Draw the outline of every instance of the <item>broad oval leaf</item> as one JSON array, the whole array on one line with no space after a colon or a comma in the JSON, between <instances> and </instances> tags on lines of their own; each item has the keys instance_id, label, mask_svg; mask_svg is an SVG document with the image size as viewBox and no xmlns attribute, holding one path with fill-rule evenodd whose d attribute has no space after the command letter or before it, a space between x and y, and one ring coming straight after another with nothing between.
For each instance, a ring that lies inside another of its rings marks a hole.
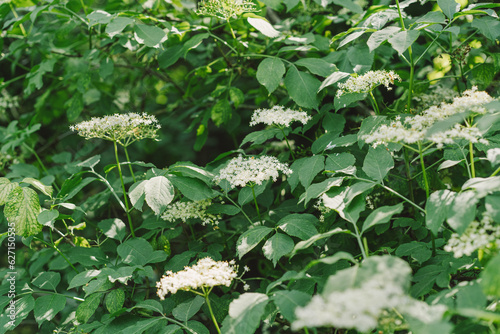
<instances>
[{"instance_id":1,"label":"broad oval leaf","mask_svg":"<svg viewBox=\"0 0 500 334\"><path fill-rule=\"evenodd\" d=\"M265 257L271 261L275 267L280 258L285 255L290 253L293 249L295 244L292 239L288 236L281 233L277 233L266 241L262 249Z\"/></svg>"},{"instance_id":2,"label":"broad oval leaf","mask_svg":"<svg viewBox=\"0 0 500 334\"><path fill-rule=\"evenodd\" d=\"M27 237L39 233L42 229L42 225L38 223L37 217L41 210L39 199L37 193L32 189L25 187L17 187L11 191L7 199L4 209L4 214L9 223L15 223L16 229L16 234Z\"/></svg>"},{"instance_id":3,"label":"broad oval leaf","mask_svg":"<svg viewBox=\"0 0 500 334\"><path fill-rule=\"evenodd\" d=\"M173 200L174 196L174 188L169 180L164 176L157 176L150 179L145 183L144 188L145 198L146 202L155 213L156 215L160 215L164 210L169 203Z\"/></svg>"},{"instance_id":4,"label":"broad oval leaf","mask_svg":"<svg viewBox=\"0 0 500 334\"><path fill-rule=\"evenodd\" d=\"M289 93L291 98L300 106L306 108L318 109L319 102L317 96L317 92L321 86L321 82L310 74L303 72L299 71L294 65L288 71L285 77L284 82Z\"/></svg>"},{"instance_id":5,"label":"broad oval leaf","mask_svg":"<svg viewBox=\"0 0 500 334\"><path fill-rule=\"evenodd\" d=\"M285 67L282 61L278 58L265 58L259 65L257 69L256 77L260 84L266 87L269 94L271 94L279 85L286 71Z\"/></svg>"},{"instance_id":6,"label":"broad oval leaf","mask_svg":"<svg viewBox=\"0 0 500 334\"><path fill-rule=\"evenodd\" d=\"M262 226L257 226L250 229L243 233L239 238L236 245L237 249L237 253L240 259L247 253L260 243L273 229L268 227Z\"/></svg>"},{"instance_id":7,"label":"broad oval leaf","mask_svg":"<svg viewBox=\"0 0 500 334\"><path fill-rule=\"evenodd\" d=\"M372 211L365 221L362 228L361 233L363 233L370 228L378 224L383 224L387 223L391 219L394 214L398 214L402 212L403 208L403 203L400 203L393 206L384 206Z\"/></svg>"},{"instance_id":8,"label":"broad oval leaf","mask_svg":"<svg viewBox=\"0 0 500 334\"><path fill-rule=\"evenodd\" d=\"M375 149L370 148L365 158L362 169L369 177L379 182L383 180L391 168L392 169L394 166L394 162L393 158L389 152L383 147L380 146Z\"/></svg>"}]
</instances>

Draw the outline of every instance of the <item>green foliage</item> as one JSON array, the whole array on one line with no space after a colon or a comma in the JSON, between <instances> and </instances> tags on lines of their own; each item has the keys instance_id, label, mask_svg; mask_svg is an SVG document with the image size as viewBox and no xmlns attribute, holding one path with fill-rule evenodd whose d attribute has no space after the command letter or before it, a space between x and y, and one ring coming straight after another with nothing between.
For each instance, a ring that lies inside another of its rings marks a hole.
<instances>
[{"instance_id":1,"label":"green foliage","mask_svg":"<svg viewBox=\"0 0 500 334\"><path fill-rule=\"evenodd\" d=\"M179 1L118 2L26 1L0 3L1 42L0 115L0 239L3 249L0 305L16 309L0 315L0 331L87 333L217 333L306 332L463 333L498 332L500 325L498 302L500 217L500 107L498 42L500 37L499 4L474 0L388 1L333 0L329 1L269 0L262 2L205 0L197 4ZM186 269L207 256L216 261L235 261L236 275L229 284L210 284L194 289L177 290L160 299L161 278ZM124 136L138 139L131 145L121 145L117 138L83 139L77 135L80 123L129 112L154 116L162 127L151 129L159 135L140 139L135 125L106 124L126 128ZM274 156L292 172L273 174L269 167L258 171L265 181L232 188L227 180L213 181L229 159L237 156ZM253 111L280 105L312 116L307 123L294 122L291 126L249 126ZM386 309L364 313L351 325L334 310L363 295L348 317L365 306L375 307L394 295L396 286L398 297L427 314L427 318L395 304ZM338 94L340 84L375 70L398 74L387 87L350 87L350 93ZM369 139L377 129L385 128L379 138L400 130L395 123L412 119L427 130L417 135L409 132L388 142ZM428 125L422 121L427 110L436 114L455 98L460 102ZM379 289L388 292L371 305L369 297ZM310 322L301 323L304 309L316 315ZM371 322L366 331L359 328L368 316ZM439 144L433 137L450 134ZM321 301L330 306L313 310Z\"/></svg>"}]
</instances>

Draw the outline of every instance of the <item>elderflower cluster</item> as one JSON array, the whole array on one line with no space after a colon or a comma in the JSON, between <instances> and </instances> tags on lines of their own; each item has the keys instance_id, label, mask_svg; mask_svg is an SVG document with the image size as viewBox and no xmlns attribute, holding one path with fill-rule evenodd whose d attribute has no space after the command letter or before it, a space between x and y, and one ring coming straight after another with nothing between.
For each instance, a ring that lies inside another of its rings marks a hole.
<instances>
[{"instance_id":1,"label":"elderflower cluster","mask_svg":"<svg viewBox=\"0 0 500 334\"><path fill-rule=\"evenodd\" d=\"M298 111L293 110L289 108L286 109L282 106L275 106L270 109L259 109L255 110L251 118L250 127L261 123L269 125L275 125L279 127L289 127L292 122L298 121L305 125L311 118L306 112Z\"/></svg>"},{"instance_id":2,"label":"elderflower cluster","mask_svg":"<svg viewBox=\"0 0 500 334\"><path fill-rule=\"evenodd\" d=\"M500 248L500 225L495 225L492 219L488 216L484 215L480 222L474 221L469 225L465 232L461 235L453 233L447 244L444 248L445 251L452 252L455 258L459 258L465 255L469 256L477 250L487 248Z\"/></svg>"},{"instance_id":3,"label":"elderflower cluster","mask_svg":"<svg viewBox=\"0 0 500 334\"><path fill-rule=\"evenodd\" d=\"M202 0L199 4L196 12L198 15L213 16L227 21L231 18L235 19L244 13L249 12L254 12L258 11L256 4L251 1L245 0Z\"/></svg>"},{"instance_id":4,"label":"elderflower cluster","mask_svg":"<svg viewBox=\"0 0 500 334\"><path fill-rule=\"evenodd\" d=\"M319 220L322 224L325 220L325 216L329 214L329 213L333 211L333 209L325 206L324 202L323 197L322 197L317 200L317 201L313 206L314 208L320 212Z\"/></svg>"},{"instance_id":5,"label":"elderflower cluster","mask_svg":"<svg viewBox=\"0 0 500 334\"><path fill-rule=\"evenodd\" d=\"M210 224L216 226L219 222L220 216L212 214L206 212L207 209L212 203L211 199L204 199L206 200L194 201L185 201L187 202L178 201L167 206L166 211L162 214L161 218L167 221L172 222L179 220L185 223L190 219L198 219L202 221L202 225L206 225Z\"/></svg>"},{"instance_id":6,"label":"elderflower cluster","mask_svg":"<svg viewBox=\"0 0 500 334\"><path fill-rule=\"evenodd\" d=\"M393 89L389 86L393 84L395 80L401 81L401 78L393 71L376 70L378 71L369 71L363 75L359 76L352 76L346 81L338 85L337 97L339 97L346 93L364 93L372 91L376 86L383 85L389 90Z\"/></svg>"},{"instance_id":7,"label":"elderflower cluster","mask_svg":"<svg viewBox=\"0 0 500 334\"><path fill-rule=\"evenodd\" d=\"M419 94L413 97L413 99L416 103L414 107L416 110L421 111L426 109L432 106L441 104L442 102L451 103L454 98L458 96L458 93L453 89L437 85L437 86L423 94Z\"/></svg>"},{"instance_id":8,"label":"elderflower cluster","mask_svg":"<svg viewBox=\"0 0 500 334\"><path fill-rule=\"evenodd\" d=\"M156 117L144 113L140 114L134 113L117 114L101 117L94 117L89 121L81 122L75 125L69 127L71 131L76 131L78 134L86 139L97 138L114 141L125 147L133 143L134 141L148 138L155 139L158 137L157 131L161 128Z\"/></svg>"},{"instance_id":9,"label":"elderflower cluster","mask_svg":"<svg viewBox=\"0 0 500 334\"><path fill-rule=\"evenodd\" d=\"M229 262L223 261L216 261L208 257L201 259L196 264L191 267L186 266L184 270L174 273L171 271L167 271L157 284L157 294L161 300L164 300L166 295L169 293L175 294L178 290L186 290L184 291L195 290L201 288L218 286L219 285L230 286L233 279L237 278L237 272L238 268L233 260Z\"/></svg>"},{"instance_id":10,"label":"elderflower cluster","mask_svg":"<svg viewBox=\"0 0 500 334\"><path fill-rule=\"evenodd\" d=\"M226 167L220 170L218 175L214 177L214 182L219 183L223 180L227 180L230 184L231 188L238 187L236 186L243 187L250 183L259 185L270 178L272 178L275 183L279 175L279 171L286 175L292 174L292 171L287 164L280 163L278 159L272 156L248 157L239 156L237 157L230 160Z\"/></svg>"},{"instance_id":11,"label":"elderflower cluster","mask_svg":"<svg viewBox=\"0 0 500 334\"><path fill-rule=\"evenodd\" d=\"M368 278L358 287L334 291L326 295L315 295L308 304L295 310L296 319L292 324L292 329L297 330L307 327L322 327L329 326L337 328L354 329L360 332L370 332L382 323L386 323L393 310L403 315L415 318L425 323L430 323L440 319L447 308L441 305L432 306L412 298L405 292L411 269L401 261L390 267L382 262L377 264L377 273Z\"/></svg>"},{"instance_id":12,"label":"elderflower cluster","mask_svg":"<svg viewBox=\"0 0 500 334\"><path fill-rule=\"evenodd\" d=\"M453 139L464 139L470 142L487 144L488 143L477 128L456 124L453 128L427 136L428 129L437 122L445 119L453 115L469 111L477 115L484 114L488 112L484 105L494 100L485 91L477 91L476 86L469 90L465 91L461 97L455 97L452 103L443 103L437 106L433 106L423 111L421 115L408 116L403 119L399 116L394 119L390 124L383 124L370 134L361 137L366 143L371 144L375 147L379 145L385 145L390 142L412 144L426 140L437 144L437 148L441 148L445 144L453 143Z\"/></svg>"},{"instance_id":13,"label":"elderflower cluster","mask_svg":"<svg viewBox=\"0 0 500 334\"><path fill-rule=\"evenodd\" d=\"M71 131L76 131L78 134L86 139L97 138L114 141L125 147L137 140L146 139L146 138L155 139L158 137L157 130L161 128L156 117L144 113L140 114L136 113L129 113L127 114L117 114L101 117L94 117L89 121L85 121L69 127Z\"/></svg>"},{"instance_id":14,"label":"elderflower cluster","mask_svg":"<svg viewBox=\"0 0 500 334\"><path fill-rule=\"evenodd\" d=\"M19 107L19 96L11 96L8 92L7 90L3 89L0 93L0 113L2 113L10 109L15 109Z\"/></svg>"}]
</instances>

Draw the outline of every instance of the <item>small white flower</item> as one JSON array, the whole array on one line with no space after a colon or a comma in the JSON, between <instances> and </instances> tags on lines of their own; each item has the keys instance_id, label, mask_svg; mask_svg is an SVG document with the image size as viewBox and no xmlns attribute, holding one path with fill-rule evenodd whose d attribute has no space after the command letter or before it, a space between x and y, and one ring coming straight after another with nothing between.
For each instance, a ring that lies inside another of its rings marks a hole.
<instances>
[{"instance_id":1,"label":"small white flower","mask_svg":"<svg viewBox=\"0 0 500 334\"><path fill-rule=\"evenodd\" d=\"M359 76L351 76L346 82L338 84L337 98L346 93L366 93L372 91L376 87L380 85L384 85L388 90L392 89L389 85L393 85L395 80L401 81L401 78L393 71L387 71L380 70L376 71L369 71L363 75Z\"/></svg>"},{"instance_id":2,"label":"small white flower","mask_svg":"<svg viewBox=\"0 0 500 334\"><path fill-rule=\"evenodd\" d=\"M202 221L202 225L206 225L209 224L214 225L218 225L218 221L221 217L218 215L211 214L206 212L207 208L212 204L211 198L199 201L187 201L185 202L179 201L172 203L167 206L166 211L162 214L161 218L167 221L172 222L177 220L181 220L182 222L187 223L189 219L198 219Z\"/></svg>"},{"instance_id":3,"label":"small white flower","mask_svg":"<svg viewBox=\"0 0 500 334\"><path fill-rule=\"evenodd\" d=\"M225 261L215 261L208 257L199 260L196 265L189 267L185 266L184 270L174 273L168 270L156 285L158 289L157 294L161 300L164 300L166 295L169 293L175 294L178 290L183 290L187 291L205 287L212 287L220 285L228 286L229 287L233 279L237 278L237 266L234 265Z\"/></svg>"},{"instance_id":4,"label":"small white flower","mask_svg":"<svg viewBox=\"0 0 500 334\"><path fill-rule=\"evenodd\" d=\"M154 139L158 138L157 130L161 128L155 116L145 114L129 113L127 114L115 114L98 118L94 117L90 121L86 121L70 126L70 130L75 131L81 136L86 139L97 138L114 141L123 146L127 146L135 141L147 138Z\"/></svg>"},{"instance_id":5,"label":"small white flower","mask_svg":"<svg viewBox=\"0 0 500 334\"><path fill-rule=\"evenodd\" d=\"M287 164L280 163L278 159L271 156L249 157L240 156L237 157L230 160L226 167L222 168L214 178L215 183L219 183L223 180L227 180L230 184L231 188L238 187L236 186L243 187L250 183L259 185L270 178L272 178L274 183L276 182L280 171L284 174L288 175L292 173L292 171Z\"/></svg>"},{"instance_id":6,"label":"small white flower","mask_svg":"<svg viewBox=\"0 0 500 334\"><path fill-rule=\"evenodd\" d=\"M251 287L247 284L243 284L245 285L243 287L244 291L248 291L250 288Z\"/></svg>"},{"instance_id":7,"label":"small white flower","mask_svg":"<svg viewBox=\"0 0 500 334\"><path fill-rule=\"evenodd\" d=\"M306 112L300 111L296 111L289 108L286 109L282 106L275 106L270 109L259 109L255 110L251 118L250 127L261 123L269 125L275 125L281 127L289 127L292 122L298 121L305 125L311 118Z\"/></svg>"}]
</instances>

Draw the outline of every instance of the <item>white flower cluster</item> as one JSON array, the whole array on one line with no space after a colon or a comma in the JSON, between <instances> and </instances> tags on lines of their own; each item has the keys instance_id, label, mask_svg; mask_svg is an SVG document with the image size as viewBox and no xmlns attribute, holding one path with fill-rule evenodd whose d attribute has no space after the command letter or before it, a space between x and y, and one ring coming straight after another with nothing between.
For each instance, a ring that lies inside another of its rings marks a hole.
<instances>
[{"instance_id":1,"label":"white flower cluster","mask_svg":"<svg viewBox=\"0 0 500 334\"><path fill-rule=\"evenodd\" d=\"M304 327L332 327L348 329L355 329L361 332L369 332L376 328L392 310L397 310L400 314L414 318L426 323L432 322L441 319L446 307L440 305L430 306L424 302L412 298L405 293L406 286L411 270L409 266L397 263L391 267L382 262L377 265L377 273L367 279L361 286L340 291L335 291L327 295L315 295L306 306L295 308L296 319L292 324L292 329L299 330Z\"/></svg>"},{"instance_id":2,"label":"white flower cluster","mask_svg":"<svg viewBox=\"0 0 500 334\"><path fill-rule=\"evenodd\" d=\"M477 250L492 247L500 248L500 225L495 225L492 219L486 215L484 215L480 222L476 221L473 221L462 235L458 235L457 233L453 233L447 244L444 248L445 251L452 252L455 258L459 258L465 255L469 256Z\"/></svg>"},{"instance_id":3,"label":"white flower cluster","mask_svg":"<svg viewBox=\"0 0 500 334\"><path fill-rule=\"evenodd\" d=\"M1 91L0 98L0 113L2 113L10 109L15 109L19 107L19 96L11 96L8 92L8 91L4 89Z\"/></svg>"},{"instance_id":4,"label":"white flower cluster","mask_svg":"<svg viewBox=\"0 0 500 334\"><path fill-rule=\"evenodd\" d=\"M393 84L395 80L401 81L401 78L393 71L376 70L378 71L370 71L360 76L351 76L346 82L338 84L338 90L335 96L339 97L346 93L364 93L372 91L376 87L380 85L384 85L388 90L393 89L389 86Z\"/></svg>"},{"instance_id":5,"label":"white flower cluster","mask_svg":"<svg viewBox=\"0 0 500 334\"><path fill-rule=\"evenodd\" d=\"M236 278L238 269L233 260L229 262L223 261L216 261L208 257L201 259L196 264L191 267L186 266L184 270L174 273L171 271L167 271L157 284L157 294L161 300L164 300L166 295L170 293L174 294L179 290L189 291L204 287L212 287L220 285L230 286L232 280Z\"/></svg>"},{"instance_id":6,"label":"white flower cluster","mask_svg":"<svg viewBox=\"0 0 500 334\"><path fill-rule=\"evenodd\" d=\"M187 223L189 219L198 219L202 221L202 225L206 225L210 224L216 226L219 222L220 216L212 214L206 212L206 210L212 203L211 199L207 199L199 201L185 201L187 202L178 201L167 206L166 211L162 214L161 218L167 221L172 222L177 220L181 220L182 222Z\"/></svg>"},{"instance_id":7,"label":"white flower cluster","mask_svg":"<svg viewBox=\"0 0 500 334\"><path fill-rule=\"evenodd\" d=\"M274 183L276 182L280 171L284 174L288 175L292 173L292 171L287 164L280 163L278 159L272 156L248 157L240 156L237 157L230 160L226 167L222 168L214 178L215 183L219 183L223 180L227 180L233 188L238 186L243 187L250 183L259 185L270 178L272 178Z\"/></svg>"},{"instance_id":8,"label":"white flower cluster","mask_svg":"<svg viewBox=\"0 0 500 334\"><path fill-rule=\"evenodd\" d=\"M390 142L412 144L426 140L436 143L439 149L445 144L453 143L453 139L465 139L470 142L487 144L488 143L477 128L457 124L451 129L439 133L435 133L429 136L426 135L427 131L432 125L453 115L468 111L471 111L476 114L485 114L488 110L483 106L494 99L483 91L478 91L475 86L473 89L465 91L461 97L455 97L452 103L443 103L438 106L433 106L425 110L421 115L409 116L403 119L399 116L394 119L391 123L382 125L370 134L361 137L366 143L371 144L375 147L382 144L385 145Z\"/></svg>"},{"instance_id":9,"label":"white flower cluster","mask_svg":"<svg viewBox=\"0 0 500 334\"><path fill-rule=\"evenodd\" d=\"M78 132L78 134L86 139L95 138L99 138L116 142L123 146L127 146L137 140L148 138L153 139L157 138L157 130L161 128L156 117L144 113L140 114L134 113L117 114L101 117L94 117L89 121L81 122L73 126L70 126L70 130Z\"/></svg>"},{"instance_id":10,"label":"white flower cluster","mask_svg":"<svg viewBox=\"0 0 500 334\"><path fill-rule=\"evenodd\" d=\"M259 109L255 110L251 118L250 127L261 123L269 125L275 125L281 127L289 127L293 121L298 121L305 125L311 118L306 112L300 111L296 111L289 108L286 109L282 106L275 106L270 109Z\"/></svg>"},{"instance_id":11,"label":"white flower cluster","mask_svg":"<svg viewBox=\"0 0 500 334\"><path fill-rule=\"evenodd\" d=\"M258 11L256 4L251 1L245 0L202 0L198 5L198 10L195 11L199 15L213 16L227 21L231 18L235 19L239 16L246 12L254 12Z\"/></svg>"},{"instance_id":12,"label":"white flower cluster","mask_svg":"<svg viewBox=\"0 0 500 334\"><path fill-rule=\"evenodd\" d=\"M319 220L322 224L325 220L325 215L326 215L333 211L333 209L325 206L324 202L323 197L320 197L314 205L313 207L320 212Z\"/></svg>"},{"instance_id":13,"label":"white flower cluster","mask_svg":"<svg viewBox=\"0 0 500 334\"><path fill-rule=\"evenodd\" d=\"M416 103L415 108L420 111L428 108L434 105L438 105L442 103L442 102L451 103L454 98L458 96L458 93L454 90L450 88L444 87L440 85L436 85L433 89L429 91L424 94L420 94L413 97L413 99Z\"/></svg>"}]
</instances>

